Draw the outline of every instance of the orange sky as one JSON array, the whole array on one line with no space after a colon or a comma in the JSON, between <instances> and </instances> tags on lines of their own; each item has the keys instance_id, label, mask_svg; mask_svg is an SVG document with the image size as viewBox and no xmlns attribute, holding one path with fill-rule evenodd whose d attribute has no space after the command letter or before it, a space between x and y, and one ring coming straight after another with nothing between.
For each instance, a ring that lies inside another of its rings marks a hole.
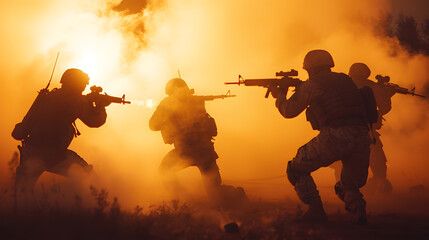
<instances>
[{"instance_id":1,"label":"orange sky","mask_svg":"<svg viewBox=\"0 0 429 240\"><path fill-rule=\"evenodd\" d=\"M307 77L302 67L302 59L309 50L320 48L328 50L333 56L335 63L334 71L346 72L353 62L366 62L372 71L372 80L376 74L391 75L391 81L407 87L416 86L418 92L428 81L428 58L420 55L410 56L394 42L375 35L372 26L381 15L391 12L398 13L401 6L398 1L355 1L271 1L263 5L261 1L200 1L196 0L174 1L150 1L140 13L128 15L110 9L121 1L48 1L19 1L0 2L1 34L0 78L1 110L0 143L3 150L0 154L0 175L6 178L7 165L18 143L9 136L15 123L21 120L39 90L45 86L50 76L57 52L61 52L51 87L58 87L61 74L68 68L77 67L87 72L91 76L90 84L101 85L108 94L120 96L125 92L128 99L144 102L152 99L155 105L164 97L164 86L168 80L177 76L177 70L197 94L224 94L229 88L236 98L213 101L206 104L208 111L216 120L219 131L215 146L220 157L218 161L223 178L231 183L246 179L285 175L286 162L293 158L298 148L316 135L303 115L291 120L283 119L276 109L272 98L264 99L264 89L222 85L226 81L235 81L239 73L248 78L274 77L275 71L297 69L302 80ZM146 106L130 105L125 106L111 105L108 109L108 122L99 129L89 129L80 122L76 123L83 135L74 140L71 147L94 166L107 188L133 204L143 199L149 201L164 196L157 171L161 159L172 147L163 143L159 132L151 132L148 127L148 120L155 109ZM389 162L389 173L395 186L406 187L418 183L429 184L426 176L428 148L429 124L428 102L409 96L393 96L393 111L386 116L387 123L381 132ZM293 193L289 183L279 180L273 186L249 185L253 195L274 198ZM321 186L333 186L334 178L332 169L323 169L313 175ZM179 175L184 181L200 185L197 169L188 169ZM390 53L395 46L398 54L393 58ZM417 10L404 8L409 15ZM281 186L282 193L275 189Z\"/></svg>"}]
</instances>

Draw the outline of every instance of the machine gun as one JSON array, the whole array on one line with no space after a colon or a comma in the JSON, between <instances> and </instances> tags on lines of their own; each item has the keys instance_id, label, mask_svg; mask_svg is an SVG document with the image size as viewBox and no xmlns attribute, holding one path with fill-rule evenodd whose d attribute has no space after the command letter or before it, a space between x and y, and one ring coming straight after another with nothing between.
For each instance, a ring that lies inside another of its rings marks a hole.
<instances>
[{"instance_id":1,"label":"machine gun","mask_svg":"<svg viewBox=\"0 0 429 240\"><path fill-rule=\"evenodd\" d=\"M236 95L231 95L229 89L225 95L193 95L192 97L197 100L200 101L211 101L217 99L222 99L232 97L236 97Z\"/></svg>"},{"instance_id":2,"label":"machine gun","mask_svg":"<svg viewBox=\"0 0 429 240\"><path fill-rule=\"evenodd\" d=\"M264 98L268 98L269 94L273 88L278 88L283 91L287 91L288 87L295 87L299 86L304 82L297 78L293 78L293 76L297 76L298 72L292 68L290 71L285 72L281 71L276 73L276 77L281 77L279 78L256 79L244 79L240 74L237 82L224 82L228 85L231 84L235 84L239 85L243 84L246 86L259 86L267 88L267 91Z\"/></svg>"},{"instance_id":3,"label":"machine gun","mask_svg":"<svg viewBox=\"0 0 429 240\"><path fill-rule=\"evenodd\" d=\"M125 95L124 93L122 97L116 97L105 94L107 93L101 94L99 94L103 91L102 87L96 86L94 85L90 87L91 93L87 94L87 95L97 106L97 103L101 103L109 105L111 103L128 104L132 103L130 101L126 101L125 99Z\"/></svg>"},{"instance_id":4,"label":"machine gun","mask_svg":"<svg viewBox=\"0 0 429 240\"><path fill-rule=\"evenodd\" d=\"M390 87L393 88L396 93L405 94L409 94L414 96L423 97L423 98L425 97L424 95L416 94L415 91L415 87L414 87L410 90L406 88L400 87L400 86L396 84L390 83L390 77L388 76L376 75L376 79L378 84L382 84Z\"/></svg>"}]
</instances>

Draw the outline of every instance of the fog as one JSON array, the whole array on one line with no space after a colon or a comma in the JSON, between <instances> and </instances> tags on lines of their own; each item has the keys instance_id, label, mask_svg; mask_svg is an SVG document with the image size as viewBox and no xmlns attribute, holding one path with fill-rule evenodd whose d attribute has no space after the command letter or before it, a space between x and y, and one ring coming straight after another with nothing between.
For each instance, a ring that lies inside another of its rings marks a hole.
<instances>
[{"instance_id":1,"label":"fog","mask_svg":"<svg viewBox=\"0 0 429 240\"><path fill-rule=\"evenodd\" d=\"M206 102L206 108L219 127L214 147L219 155L218 163L224 183L244 187L250 197L276 199L287 197L296 199L293 189L284 176L287 162L295 156L297 149L317 134L306 121L304 114L294 119L284 119L275 107L273 98L264 99L264 88L224 85L225 81L236 81L239 74L246 78L263 78L274 77L276 71L297 69L301 80L308 78L302 67L302 61L306 53L313 49L325 49L332 54L335 64L333 71L346 73L353 62L365 62L372 71L371 80L376 74L389 75L392 82L408 88L415 86L417 93L429 83L429 58L420 54L411 55L393 39L382 36L376 32L377 21L387 14L399 14L403 3L399 1L301 1L199 1L195 0L173 1L144 1L139 5L127 0L118 8L119 1L61 1L45 0L36 2L19 0L0 3L1 22L0 93L3 99L0 103L2 114L0 126L0 170L1 182L9 183L10 177L7 166L18 144L10 135L14 125L22 119L40 89L46 86L52 70L57 52L61 53L53 76L51 88L58 87L61 74L68 68L80 68L90 75L90 85L100 85L109 95L120 96L125 93L127 99L139 104L109 106L107 124L97 129L90 129L78 120L77 125L82 135L75 139L70 147L94 167L102 186L126 205L132 206L144 202L158 201L169 197L164 191L157 169L163 157L173 146L163 144L160 132L149 131L148 121L158 103L165 97L164 86L169 79L181 76L198 95L223 94L229 90L238 97ZM397 192L418 184L428 185L429 181L426 173L428 149L429 123L428 101L415 97L396 94L392 100L393 110L385 116L386 122L380 133L388 160L388 174ZM334 171L328 167L313 174L323 194L333 194ZM203 188L197 168L189 168L179 173L180 180L194 193ZM405 8L405 14L426 17L427 2L416 1L424 7L415 9ZM45 173L38 182L66 181L61 177Z\"/></svg>"}]
</instances>

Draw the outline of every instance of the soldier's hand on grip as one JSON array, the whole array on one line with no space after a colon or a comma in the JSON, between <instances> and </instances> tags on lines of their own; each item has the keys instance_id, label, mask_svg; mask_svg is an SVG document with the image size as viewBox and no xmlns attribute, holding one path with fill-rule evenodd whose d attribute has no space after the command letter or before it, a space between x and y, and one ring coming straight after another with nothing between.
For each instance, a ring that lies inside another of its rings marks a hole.
<instances>
[{"instance_id":1,"label":"soldier's hand on grip","mask_svg":"<svg viewBox=\"0 0 429 240\"><path fill-rule=\"evenodd\" d=\"M111 103L110 99L109 99L106 97L101 97L104 95L100 95L100 97L96 97L95 101L94 102L96 107L106 107L110 105Z\"/></svg>"},{"instance_id":2,"label":"soldier's hand on grip","mask_svg":"<svg viewBox=\"0 0 429 240\"><path fill-rule=\"evenodd\" d=\"M270 87L269 90L270 91L272 96L274 96L272 97L276 99L280 97L281 97L281 96L283 92L282 90L277 87L273 86L274 87Z\"/></svg>"}]
</instances>

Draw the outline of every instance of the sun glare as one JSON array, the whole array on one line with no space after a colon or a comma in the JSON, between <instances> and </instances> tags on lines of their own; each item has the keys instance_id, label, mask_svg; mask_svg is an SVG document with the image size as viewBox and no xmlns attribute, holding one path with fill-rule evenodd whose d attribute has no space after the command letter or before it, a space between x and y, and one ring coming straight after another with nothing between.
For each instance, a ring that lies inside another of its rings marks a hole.
<instances>
[{"instance_id":1,"label":"sun glare","mask_svg":"<svg viewBox=\"0 0 429 240\"><path fill-rule=\"evenodd\" d=\"M98 60L95 54L91 53L86 53L82 56L81 56L73 66L80 69L89 75L90 78L93 79L97 77L98 73Z\"/></svg>"}]
</instances>

